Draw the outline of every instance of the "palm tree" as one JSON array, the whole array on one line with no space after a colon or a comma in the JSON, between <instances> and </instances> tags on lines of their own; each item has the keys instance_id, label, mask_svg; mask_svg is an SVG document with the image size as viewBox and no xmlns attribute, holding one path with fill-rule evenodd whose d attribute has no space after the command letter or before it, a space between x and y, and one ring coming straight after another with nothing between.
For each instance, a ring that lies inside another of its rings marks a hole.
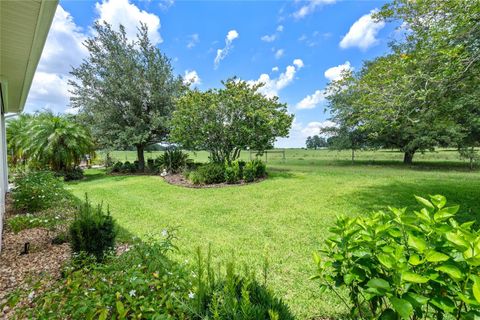
<instances>
[{"instance_id":1,"label":"palm tree","mask_svg":"<svg viewBox=\"0 0 480 320\"><path fill-rule=\"evenodd\" d=\"M92 155L94 151L94 145L91 136L87 130L67 116L56 116L49 112L37 114L32 120L28 131L29 141L26 150L33 160L42 165L48 166L52 171L61 172L69 171L79 165L83 157L88 154Z\"/></svg>"},{"instance_id":2,"label":"palm tree","mask_svg":"<svg viewBox=\"0 0 480 320\"><path fill-rule=\"evenodd\" d=\"M19 164L24 164L28 157L26 150L28 147L28 129L30 125L32 119L32 115L28 114L20 114L19 116L7 120L6 135L7 139L7 143L8 157L10 162L13 167L17 166Z\"/></svg>"}]
</instances>

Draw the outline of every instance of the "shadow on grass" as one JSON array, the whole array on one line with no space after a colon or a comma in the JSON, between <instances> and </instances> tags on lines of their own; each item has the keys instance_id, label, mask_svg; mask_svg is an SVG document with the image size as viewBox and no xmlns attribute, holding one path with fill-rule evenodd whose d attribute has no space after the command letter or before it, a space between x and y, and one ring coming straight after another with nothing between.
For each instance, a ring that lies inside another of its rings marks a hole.
<instances>
[{"instance_id":1,"label":"shadow on grass","mask_svg":"<svg viewBox=\"0 0 480 320\"><path fill-rule=\"evenodd\" d=\"M351 214L362 214L377 210L386 210L388 206L400 208L407 207L411 210L421 208L419 204L415 201L414 195L428 198L429 195L438 194L444 195L447 199L449 205L459 205L460 209L457 218L461 221L476 221L476 225L480 226L480 194L480 180L473 179L467 182L455 180L440 180L411 183L405 183L395 182L385 185L372 186L366 187L356 191L352 194L347 195L345 200L358 209Z\"/></svg>"}]
</instances>

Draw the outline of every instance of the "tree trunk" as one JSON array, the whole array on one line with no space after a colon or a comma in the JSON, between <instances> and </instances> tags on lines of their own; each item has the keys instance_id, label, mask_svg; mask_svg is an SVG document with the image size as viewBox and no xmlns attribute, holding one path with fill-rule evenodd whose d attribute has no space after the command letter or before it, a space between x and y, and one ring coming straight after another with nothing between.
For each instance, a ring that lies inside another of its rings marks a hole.
<instances>
[{"instance_id":1,"label":"tree trunk","mask_svg":"<svg viewBox=\"0 0 480 320\"><path fill-rule=\"evenodd\" d=\"M136 148L137 148L137 152L138 168L140 172L143 172L145 167L144 149L144 146L142 145L137 145Z\"/></svg>"},{"instance_id":2,"label":"tree trunk","mask_svg":"<svg viewBox=\"0 0 480 320\"><path fill-rule=\"evenodd\" d=\"M351 157L352 165L354 163L355 157L355 150L353 147L351 150Z\"/></svg>"},{"instance_id":3,"label":"tree trunk","mask_svg":"<svg viewBox=\"0 0 480 320\"><path fill-rule=\"evenodd\" d=\"M413 158L415 151L408 151L404 153L404 157L403 162L405 164L412 164L413 160Z\"/></svg>"}]
</instances>

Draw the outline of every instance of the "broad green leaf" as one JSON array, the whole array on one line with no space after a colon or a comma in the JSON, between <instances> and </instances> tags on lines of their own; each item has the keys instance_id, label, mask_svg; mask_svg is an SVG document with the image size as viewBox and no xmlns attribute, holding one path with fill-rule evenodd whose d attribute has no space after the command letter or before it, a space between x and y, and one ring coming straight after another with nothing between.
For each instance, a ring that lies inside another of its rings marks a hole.
<instances>
[{"instance_id":1,"label":"broad green leaf","mask_svg":"<svg viewBox=\"0 0 480 320\"><path fill-rule=\"evenodd\" d=\"M429 281L429 279L428 278L412 272L406 271L402 273L402 280L407 282L416 283L425 283Z\"/></svg>"},{"instance_id":2,"label":"broad green leaf","mask_svg":"<svg viewBox=\"0 0 480 320\"><path fill-rule=\"evenodd\" d=\"M400 299L395 297L391 297L393 298L390 298L390 303L391 301L393 307L398 314L404 319L408 319L413 313L414 309L410 302L404 299Z\"/></svg>"},{"instance_id":3,"label":"broad green leaf","mask_svg":"<svg viewBox=\"0 0 480 320\"><path fill-rule=\"evenodd\" d=\"M427 243L425 240L425 239L415 236L411 233L408 233L408 245L413 248L417 251L421 253L422 252L427 248Z\"/></svg>"},{"instance_id":4,"label":"broad green leaf","mask_svg":"<svg viewBox=\"0 0 480 320\"><path fill-rule=\"evenodd\" d=\"M415 196L415 198L419 204L423 205L423 206L431 211L433 211L435 208L431 202L424 198L417 196Z\"/></svg>"},{"instance_id":5,"label":"broad green leaf","mask_svg":"<svg viewBox=\"0 0 480 320\"><path fill-rule=\"evenodd\" d=\"M453 301L450 299L446 297L435 297L430 300L430 302L431 304L448 313L452 313L455 309L455 305Z\"/></svg>"},{"instance_id":6,"label":"broad green leaf","mask_svg":"<svg viewBox=\"0 0 480 320\"><path fill-rule=\"evenodd\" d=\"M422 306L426 304L427 303L429 299L426 297L422 295L417 294L412 292L408 292L405 297L406 298L413 304L418 306Z\"/></svg>"},{"instance_id":7,"label":"broad green leaf","mask_svg":"<svg viewBox=\"0 0 480 320\"><path fill-rule=\"evenodd\" d=\"M473 294L476 300L480 303L480 281L479 277L475 277L474 280L474 282L472 288Z\"/></svg>"},{"instance_id":8,"label":"broad green leaf","mask_svg":"<svg viewBox=\"0 0 480 320\"><path fill-rule=\"evenodd\" d=\"M449 256L440 252L433 250L431 250L426 253L426 260L430 262L441 262L449 260L450 258Z\"/></svg>"},{"instance_id":9,"label":"broad green leaf","mask_svg":"<svg viewBox=\"0 0 480 320\"><path fill-rule=\"evenodd\" d=\"M367 284L367 286L371 288L378 289L382 290L389 291L391 288L389 284L386 280L379 278L374 278L370 280L369 280Z\"/></svg>"},{"instance_id":10,"label":"broad green leaf","mask_svg":"<svg viewBox=\"0 0 480 320\"><path fill-rule=\"evenodd\" d=\"M468 249L469 248L469 244L467 240L465 240L461 233L458 231L456 232L449 232L445 234L447 240L452 243L459 248L459 250L463 251Z\"/></svg>"},{"instance_id":11,"label":"broad green leaf","mask_svg":"<svg viewBox=\"0 0 480 320\"><path fill-rule=\"evenodd\" d=\"M119 319L123 319L125 316L125 309L123 303L119 300L117 300L116 303L116 308L119 315Z\"/></svg>"},{"instance_id":12,"label":"broad green leaf","mask_svg":"<svg viewBox=\"0 0 480 320\"><path fill-rule=\"evenodd\" d=\"M377 255L377 257L380 263L388 269L393 269L396 263L397 263L393 256L392 256L389 254L383 253L381 253Z\"/></svg>"},{"instance_id":13,"label":"broad green leaf","mask_svg":"<svg viewBox=\"0 0 480 320\"><path fill-rule=\"evenodd\" d=\"M431 201L436 207L440 209L444 207L447 201L445 197L441 195L431 195L429 196Z\"/></svg>"},{"instance_id":14,"label":"broad green leaf","mask_svg":"<svg viewBox=\"0 0 480 320\"><path fill-rule=\"evenodd\" d=\"M379 318L379 320L397 320L398 318L397 313L393 310L389 308L383 311Z\"/></svg>"},{"instance_id":15,"label":"broad green leaf","mask_svg":"<svg viewBox=\"0 0 480 320\"><path fill-rule=\"evenodd\" d=\"M411 265L416 266L421 264L424 263L424 260L421 259L419 255L415 254L414 254L412 255L411 255L408 261Z\"/></svg>"},{"instance_id":16,"label":"broad green leaf","mask_svg":"<svg viewBox=\"0 0 480 320\"><path fill-rule=\"evenodd\" d=\"M455 215L459 208L459 206L453 206L455 207L450 207L444 208L440 210L434 214L434 220L437 222L441 222L446 220Z\"/></svg>"},{"instance_id":17,"label":"broad green leaf","mask_svg":"<svg viewBox=\"0 0 480 320\"><path fill-rule=\"evenodd\" d=\"M444 264L440 266L435 269L437 270L447 274L451 277L456 280L460 280L463 278L463 274L461 270L454 265L452 264Z\"/></svg>"},{"instance_id":18,"label":"broad green leaf","mask_svg":"<svg viewBox=\"0 0 480 320\"><path fill-rule=\"evenodd\" d=\"M432 222L431 221L431 218L429 212L425 208L421 208L423 209L419 211L414 211L415 215L420 219L428 223Z\"/></svg>"}]
</instances>

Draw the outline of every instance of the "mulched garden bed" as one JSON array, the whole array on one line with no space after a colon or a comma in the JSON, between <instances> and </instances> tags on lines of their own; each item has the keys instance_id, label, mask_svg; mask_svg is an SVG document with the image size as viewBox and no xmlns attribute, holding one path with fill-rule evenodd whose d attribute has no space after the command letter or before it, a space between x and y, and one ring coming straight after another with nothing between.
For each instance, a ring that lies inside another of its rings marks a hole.
<instances>
[{"instance_id":1,"label":"mulched garden bed","mask_svg":"<svg viewBox=\"0 0 480 320\"><path fill-rule=\"evenodd\" d=\"M170 174L163 177L163 178L167 183L184 187L193 188L217 188L228 187L241 186L248 185L261 182L267 179L265 178L258 179L252 182L246 182L242 180L238 183L234 184L229 184L225 182L224 183L210 184L202 184L198 185L194 184L183 175L181 174Z\"/></svg>"}]
</instances>

